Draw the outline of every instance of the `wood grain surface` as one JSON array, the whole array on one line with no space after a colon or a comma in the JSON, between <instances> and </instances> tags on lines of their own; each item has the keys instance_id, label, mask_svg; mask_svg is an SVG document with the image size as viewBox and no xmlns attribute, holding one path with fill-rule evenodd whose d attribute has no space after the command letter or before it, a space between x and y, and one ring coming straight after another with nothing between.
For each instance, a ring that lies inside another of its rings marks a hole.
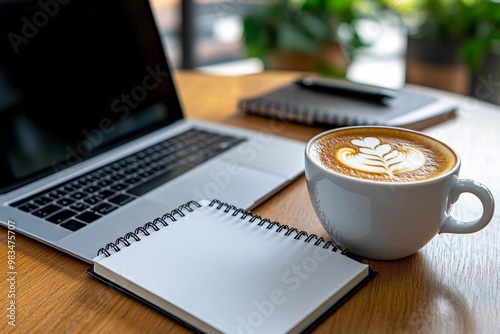
<instances>
[{"instance_id":1,"label":"wood grain surface","mask_svg":"<svg viewBox=\"0 0 500 334\"><path fill-rule=\"evenodd\" d=\"M378 274L375 278L316 328L315 333L500 333L500 215L496 213L492 222L484 229L474 234L462 235L440 234L415 255L396 261L367 261ZM191 333L187 329L174 321L90 277L86 272L88 264L17 233L15 241L16 280L15 287L16 327L8 325L9 299L7 229L2 227L0 231L0 266L2 273L0 288L0 333ZM279 122L256 116L247 116L236 112L236 103L239 97L254 95L287 82L300 75L293 72L268 72L252 75L233 77L212 76L196 72L177 72L175 78L187 117L204 119L275 134L304 141L326 129ZM459 100L460 109L456 118L423 131L449 143L462 157L461 177L474 179L488 186L498 199L500 195L500 107L467 97L451 95ZM252 211L252 212L328 238L311 208L303 176ZM452 210L458 218L468 219L479 215L482 209L474 198L463 196Z\"/></svg>"}]
</instances>

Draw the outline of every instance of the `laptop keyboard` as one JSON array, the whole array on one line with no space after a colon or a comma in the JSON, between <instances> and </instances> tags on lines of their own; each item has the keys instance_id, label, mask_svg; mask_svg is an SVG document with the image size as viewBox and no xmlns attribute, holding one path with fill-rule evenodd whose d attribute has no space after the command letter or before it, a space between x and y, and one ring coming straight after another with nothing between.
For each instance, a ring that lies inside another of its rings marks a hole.
<instances>
[{"instance_id":1,"label":"laptop keyboard","mask_svg":"<svg viewBox=\"0 0 500 334\"><path fill-rule=\"evenodd\" d=\"M154 189L164 183L244 141L244 139L208 132L204 130L192 129L187 131L110 164L61 184L11 204L10 205L38 217L72 231L75 231L95 221L118 208L129 203L138 197Z\"/></svg>"}]
</instances>

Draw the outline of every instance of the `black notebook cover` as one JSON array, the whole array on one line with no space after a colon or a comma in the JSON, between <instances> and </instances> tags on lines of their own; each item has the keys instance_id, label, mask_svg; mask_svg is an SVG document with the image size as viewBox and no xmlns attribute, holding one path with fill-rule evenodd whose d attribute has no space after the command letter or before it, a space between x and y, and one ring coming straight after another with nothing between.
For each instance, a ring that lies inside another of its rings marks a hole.
<instances>
[{"instance_id":1,"label":"black notebook cover","mask_svg":"<svg viewBox=\"0 0 500 334\"><path fill-rule=\"evenodd\" d=\"M329 92L315 91L304 88L294 82L291 83L257 96L243 98L238 101L238 108L240 112L269 117L286 121L305 124L331 127L361 125L383 125L409 128L419 130L454 117L457 104L454 100L444 97L405 89L395 90L390 90L395 97L385 104L378 103L360 98L345 96Z\"/></svg>"}]
</instances>

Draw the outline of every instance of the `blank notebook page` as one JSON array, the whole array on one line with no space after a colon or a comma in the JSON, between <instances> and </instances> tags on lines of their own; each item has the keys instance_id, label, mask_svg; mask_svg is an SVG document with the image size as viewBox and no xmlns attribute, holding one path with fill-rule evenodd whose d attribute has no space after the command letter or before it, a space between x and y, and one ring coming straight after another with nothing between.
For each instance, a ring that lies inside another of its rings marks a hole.
<instances>
[{"instance_id":1,"label":"blank notebook page","mask_svg":"<svg viewBox=\"0 0 500 334\"><path fill-rule=\"evenodd\" d=\"M294 239L295 233L286 236L284 232L276 232L277 226L269 228L269 223L259 225L258 221L250 222L251 215L243 219L241 214L234 216L203 201L201 206L147 236L112 254L108 257L101 255L94 259L94 270L121 286L204 331L231 333L279 333L299 331L305 328L368 275L368 266L332 250L315 245L315 241L304 242L305 237Z\"/></svg>"}]
</instances>

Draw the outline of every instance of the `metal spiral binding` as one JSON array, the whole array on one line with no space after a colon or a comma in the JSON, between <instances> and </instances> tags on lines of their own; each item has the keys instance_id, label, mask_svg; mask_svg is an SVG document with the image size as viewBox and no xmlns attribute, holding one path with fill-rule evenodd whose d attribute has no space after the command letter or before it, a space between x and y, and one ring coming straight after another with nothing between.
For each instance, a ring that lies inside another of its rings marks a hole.
<instances>
[{"instance_id":1,"label":"metal spiral binding","mask_svg":"<svg viewBox=\"0 0 500 334\"><path fill-rule=\"evenodd\" d=\"M245 112L266 116L283 121L288 121L309 124L316 124L314 123L330 125L332 124L345 125L361 124L359 119L346 116L341 117L337 115L332 115L330 111L324 108L281 102L267 101L260 99L261 100L249 101L244 100L239 102L240 109L247 111Z\"/></svg>"},{"instance_id":2,"label":"metal spiral binding","mask_svg":"<svg viewBox=\"0 0 500 334\"><path fill-rule=\"evenodd\" d=\"M258 226L264 226L268 229L276 228L275 232L280 233L284 230L284 235L289 236L295 233L293 238L297 240L302 240L307 243L314 241L315 246L321 246L326 249L330 249L335 252L339 251L346 256L350 254L349 249L343 249L340 245L336 245L331 241L325 241L324 237L319 237L315 234L309 234L305 231L298 230L297 228L282 224L277 221L272 221L267 218L263 218L259 215L254 214L250 211L242 209L224 202L214 199L209 204L210 208L216 205L216 210L222 210L226 213L230 213L235 217L239 215L240 219L244 220L250 217L248 220L251 224L256 222ZM123 236L116 239L116 241L108 243L105 247L99 249L97 255L103 254L107 257L113 253L120 251L122 247L126 247L131 244L130 239L137 241L142 240L138 235L148 236L152 232L157 231L161 228L160 225L164 227L169 225L168 221L173 222L177 221L176 216L185 217L184 210L192 213L193 209L191 206L202 207L197 201L191 201L186 203L154 220L136 228L133 232L129 232Z\"/></svg>"},{"instance_id":3,"label":"metal spiral binding","mask_svg":"<svg viewBox=\"0 0 500 334\"><path fill-rule=\"evenodd\" d=\"M173 222L177 221L176 216L180 216L181 217L185 216L183 209L191 213L194 209L190 206L202 207L199 203L195 201L190 201L184 204L173 210L170 213L166 213L160 217L155 218L154 220L136 228L133 232L129 232L123 236L118 238L115 242L109 242L105 247L98 249L97 255L103 254L107 257L111 255L113 251L116 252L120 251L121 247L126 247L131 244L129 240L134 239L135 241L139 241L142 239L138 236L141 234L147 237L152 232L160 230L160 225L164 227L169 225L168 221Z\"/></svg>"},{"instance_id":4,"label":"metal spiral binding","mask_svg":"<svg viewBox=\"0 0 500 334\"><path fill-rule=\"evenodd\" d=\"M327 249L331 248L331 250L335 252L340 251L344 255L350 255L350 249L344 249L339 245L334 244L332 241L325 241L324 237L319 237L315 234L309 234L305 231L299 230L297 228L282 224L276 221L272 221L267 218L262 218L261 216L252 214L250 211L241 209L227 203L214 199L208 205L212 207L216 205L216 209L221 210L222 208L225 213L229 213L233 209L232 215L237 217L239 213L242 220L250 216L249 222L252 223L257 222L257 226L263 226L267 224L266 228L271 229L277 225L277 228L275 232L280 233L284 230L287 237L295 233L294 239L299 240L302 238L304 242L309 243L313 241L315 246L319 246L323 243L323 248Z\"/></svg>"}]
</instances>

